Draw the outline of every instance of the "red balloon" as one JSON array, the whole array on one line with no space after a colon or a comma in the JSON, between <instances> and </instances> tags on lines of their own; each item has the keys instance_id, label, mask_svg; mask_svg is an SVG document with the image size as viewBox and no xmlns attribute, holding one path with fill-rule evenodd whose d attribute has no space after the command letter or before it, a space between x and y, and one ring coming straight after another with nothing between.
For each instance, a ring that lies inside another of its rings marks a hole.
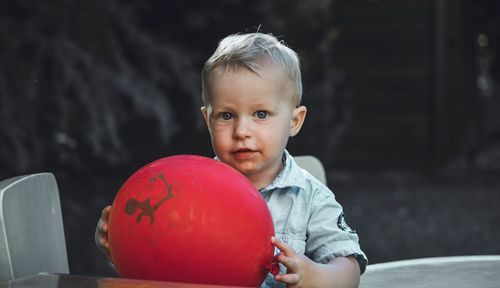
<instances>
[{"instance_id":1,"label":"red balloon","mask_svg":"<svg viewBox=\"0 0 500 288\"><path fill-rule=\"evenodd\" d=\"M267 206L260 194L244 176L231 167L219 161L204 157L189 155L169 156L153 162L136 171L122 186L114 199L110 213L108 237L111 256L117 270L121 277L164 281L257 287L262 283L272 265L274 249L271 240L274 230L271 216Z\"/></svg>"}]
</instances>

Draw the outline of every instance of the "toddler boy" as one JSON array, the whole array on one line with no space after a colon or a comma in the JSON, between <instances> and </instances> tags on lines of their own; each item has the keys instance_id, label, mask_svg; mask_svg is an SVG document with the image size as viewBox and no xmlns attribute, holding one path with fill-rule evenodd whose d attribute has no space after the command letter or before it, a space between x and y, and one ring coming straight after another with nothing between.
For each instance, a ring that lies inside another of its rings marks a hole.
<instances>
[{"instance_id":1,"label":"toddler boy","mask_svg":"<svg viewBox=\"0 0 500 288\"><path fill-rule=\"evenodd\" d=\"M208 128L216 158L236 169L246 176L259 191L267 203L273 219L276 237L269 240L280 250L275 259L283 265L281 273L273 277L270 273L261 287L358 287L360 277L368 261L358 244L358 235L345 224L342 208L328 188L296 164L293 158L286 150L288 139L298 134L304 121L307 110L301 103L302 89L299 59L295 52L271 35L260 33L229 35L221 41L213 55L206 62L202 71L202 90L203 106L201 110ZM107 251L107 222L109 206L104 209L96 233L96 244Z\"/></svg>"}]
</instances>

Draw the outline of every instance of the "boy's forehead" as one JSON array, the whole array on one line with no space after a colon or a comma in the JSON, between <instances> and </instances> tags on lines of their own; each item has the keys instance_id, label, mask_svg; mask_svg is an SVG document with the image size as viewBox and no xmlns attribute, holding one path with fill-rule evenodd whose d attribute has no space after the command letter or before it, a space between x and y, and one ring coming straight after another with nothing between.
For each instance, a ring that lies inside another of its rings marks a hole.
<instances>
[{"instance_id":1,"label":"boy's forehead","mask_svg":"<svg viewBox=\"0 0 500 288\"><path fill-rule=\"evenodd\" d=\"M214 68L210 74L207 80L213 84L207 86L217 85L221 82L218 81L224 81L229 80L223 76L238 76L239 73L243 74L252 73L257 76L267 81L273 85L280 91L279 94L283 97L289 99L293 106L296 106L296 101L294 96L295 90L293 83L289 79L282 74L284 74L278 66L274 65L265 65L261 66L261 69L255 71L247 67L243 66L226 67L221 65ZM209 88L207 92L209 94L214 91ZM257 82L254 84L258 86Z\"/></svg>"}]
</instances>

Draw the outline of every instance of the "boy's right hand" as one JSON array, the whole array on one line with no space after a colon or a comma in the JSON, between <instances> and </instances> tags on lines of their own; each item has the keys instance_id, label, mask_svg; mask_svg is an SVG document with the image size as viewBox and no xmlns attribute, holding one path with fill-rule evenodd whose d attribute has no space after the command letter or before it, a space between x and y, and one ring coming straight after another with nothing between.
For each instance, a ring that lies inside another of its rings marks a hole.
<instances>
[{"instance_id":1,"label":"boy's right hand","mask_svg":"<svg viewBox=\"0 0 500 288\"><path fill-rule=\"evenodd\" d=\"M111 256L109 251L108 232L108 221L111 208L111 205L107 205L102 211L101 217L98 222L95 233L95 242L97 246L105 255L111 262Z\"/></svg>"}]
</instances>

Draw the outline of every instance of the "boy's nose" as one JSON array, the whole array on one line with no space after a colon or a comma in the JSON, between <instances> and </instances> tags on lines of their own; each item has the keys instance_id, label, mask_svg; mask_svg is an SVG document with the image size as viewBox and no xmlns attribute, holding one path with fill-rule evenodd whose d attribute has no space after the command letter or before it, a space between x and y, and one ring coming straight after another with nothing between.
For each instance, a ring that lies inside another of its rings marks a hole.
<instances>
[{"instance_id":1,"label":"boy's nose","mask_svg":"<svg viewBox=\"0 0 500 288\"><path fill-rule=\"evenodd\" d=\"M233 133L233 137L236 139L240 139L247 138L251 136L251 125L248 120L242 119L240 119L235 122L235 125Z\"/></svg>"}]
</instances>

